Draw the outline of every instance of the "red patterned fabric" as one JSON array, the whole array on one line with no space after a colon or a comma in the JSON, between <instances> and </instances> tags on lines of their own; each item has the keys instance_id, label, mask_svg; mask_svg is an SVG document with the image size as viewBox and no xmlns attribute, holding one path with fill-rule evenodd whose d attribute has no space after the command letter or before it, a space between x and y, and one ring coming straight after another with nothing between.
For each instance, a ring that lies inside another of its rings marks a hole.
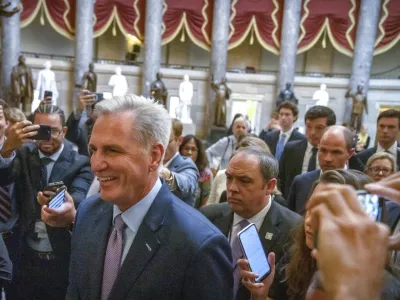
<instances>
[{"instance_id":1,"label":"red patterned fabric","mask_svg":"<svg viewBox=\"0 0 400 300\"><path fill-rule=\"evenodd\" d=\"M329 39L337 50L347 55L352 56L356 38L357 23L361 0L302 0L302 8L298 52L304 52L313 46L321 36L325 39ZM229 37L229 49L233 48L241 44L250 35L253 42L256 38L265 49L276 54L280 52L280 39L284 5L284 0L232 0ZM211 46L212 22L214 0L163 0L164 6L162 37L164 44L182 36L183 29L185 38L190 38L194 43L203 48L209 50ZM94 11L94 37L100 36L111 26L117 26L125 34L131 34L143 41L145 26L146 0L96 0ZM76 0L21 0L23 8L21 15L21 27L27 26L38 14L45 15L52 27L61 34L73 40L75 32L75 24ZM375 54L383 53L395 45L400 39L400 0L382 0L380 19L377 33Z\"/></svg>"}]
</instances>

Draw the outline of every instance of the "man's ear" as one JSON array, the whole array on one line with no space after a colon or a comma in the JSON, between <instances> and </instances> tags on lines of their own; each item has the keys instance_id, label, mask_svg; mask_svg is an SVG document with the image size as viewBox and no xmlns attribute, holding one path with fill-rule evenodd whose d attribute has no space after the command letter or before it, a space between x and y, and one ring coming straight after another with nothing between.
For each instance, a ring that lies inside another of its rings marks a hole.
<instances>
[{"instance_id":1,"label":"man's ear","mask_svg":"<svg viewBox=\"0 0 400 300\"><path fill-rule=\"evenodd\" d=\"M63 131L64 136L65 135L68 129L68 127L64 126L62 131Z\"/></svg>"},{"instance_id":2,"label":"man's ear","mask_svg":"<svg viewBox=\"0 0 400 300\"><path fill-rule=\"evenodd\" d=\"M159 166L161 165L165 150L163 145L159 143L152 146L150 154L150 172L152 172L157 171Z\"/></svg>"},{"instance_id":3,"label":"man's ear","mask_svg":"<svg viewBox=\"0 0 400 300\"><path fill-rule=\"evenodd\" d=\"M273 178L269 180L266 184L267 188L266 190L266 194L273 194L271 193L275 190L277 183L277 179L275 178Z\"/></svg>"}]
</instances>

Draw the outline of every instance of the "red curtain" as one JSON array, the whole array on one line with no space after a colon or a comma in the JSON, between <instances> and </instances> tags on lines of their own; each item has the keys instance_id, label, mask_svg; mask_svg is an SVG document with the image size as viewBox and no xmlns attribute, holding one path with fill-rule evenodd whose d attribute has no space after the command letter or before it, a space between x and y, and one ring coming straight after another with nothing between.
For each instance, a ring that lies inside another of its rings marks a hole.
<instances>
[{"instance_id":1,"label":"red curtain","mask_svg":"<svg viewBox=\"0 0 400 300\"><path fill-rule=\"evenodd\" d=\"M299 38L298 52L302 52L311 48L321 37L325 42L328 38L337 50L351 57L355 44L358 18L360 7L360 0L302 0L302 11ZM232 0L229 39L229 49L233 48L241 44L249 36L253 42L256 38L264 48L273 53L279 54L280 48L280 39L284 0ZM203 48L209 50L211 46L211 42L213 11L213 0L163 0L164 8L162 28L162 38L164 45L176 38L189 37L194 43ZM102 35L110 26L118 27L125 34L130 34L143 41L145 28L146 0L96 0L94 11L94 33L95 37ZM46 17L53 28L66 37L73 39L75 32L75 0L21 0L23 8L21 15L21 27L27 26L39 14ZM400 0L382 0L382 5L377 35L375 54L383 53L395 45L400 39Z\"/></svg>"}]
</instances>

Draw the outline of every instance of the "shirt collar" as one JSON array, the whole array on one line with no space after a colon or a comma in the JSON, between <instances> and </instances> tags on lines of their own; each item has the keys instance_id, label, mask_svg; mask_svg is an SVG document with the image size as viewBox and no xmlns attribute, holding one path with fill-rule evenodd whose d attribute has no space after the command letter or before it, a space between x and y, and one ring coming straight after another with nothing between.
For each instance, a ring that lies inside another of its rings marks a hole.
<instances>
[{"instance_id":1,"label":"shirt collar","mask_svg":"<svg viewBox=\"0 0 400 300\"><path fill-rule=\"evenodd\" d=\"M171 162L179 155L179 151L177 151L173 157L164 164L164 167L168 168Z\"/></svg>"},{"instance_id":2,"label":"shirt collar","mask_svg":"<svg viewBox=\"0 0 400 300\"><path fill-rule=\"evenodd\" d=\"M267 214L272 204L272 200L273 201L271 196L269 196L269 200L267 205L258 213L252 217L246 220L250 223L254 223L256 225L257 229L258 230L259 230L265 217ZM245 219L244 218L234 213L233 226L240 224L238 223Z\"/></svg>"},{"instance_id":3,"label":"shirt collar","mask_svg":"<svg viewBox=\"0 0 400 300\"><path fill-rule=\"evenodd\" d=\"M307 147L306 152L312 152L312 150L314 147L310 142L307 142ZM315 147L316 148L318 149L318 147Z\"/></svg>"},{"instance_id":4,"label":"shirt collar","mask_svg":"<svg viewBox=\"0 0 400 300\"><path fill-rule=\"evenodd\" d=\"M395 156L397 155L397 141L396 141L387 149L383 148L378 142L377 151L378 152L385 152L385 150L388 150L390 153L391 154Z\"/></svg>"},{"instance_id":5,"label":"shirt collar","mask_svg":"<svg viewBox=\"0 0 400 300\"><path fill-rule=\"evenodd\" d=\"M132 232L137 232L142 222L154 200L162 186L160 179L158 178L156 182L151 190L147 195L134 205L127 210L123 212L115 205L113 205L113 222L114 224L115 217L121 214L122 218L124 222L129 228Z\"/></svg>"},{"instance_id":6,"label":"shirt collar","mask_svg":"<svg viewBox=\"0 0 400 300\"><path fill-rule=\"evenodd\" d=\"M62 152L64 148L64 144L61 144L61 146L58 151L49 156L46 155L41 152L39 148L39 156L41 160L44 156L45 157L52 159L55 163L57 161Z\"/></svg>"},{"instance_id":7,"label":"shirt collar","mask_svg":"<svg viewBox=\"0 0 400 300\"><path fill-rule=\"evenodd\" d=\"M279 137L280 136L283 134L285 134L286 138L287 141L290 137L294 129L294 126L292 126L291 129L287 130L289 131L283 132L281 129Z\"/></svg>"}]
</instances>

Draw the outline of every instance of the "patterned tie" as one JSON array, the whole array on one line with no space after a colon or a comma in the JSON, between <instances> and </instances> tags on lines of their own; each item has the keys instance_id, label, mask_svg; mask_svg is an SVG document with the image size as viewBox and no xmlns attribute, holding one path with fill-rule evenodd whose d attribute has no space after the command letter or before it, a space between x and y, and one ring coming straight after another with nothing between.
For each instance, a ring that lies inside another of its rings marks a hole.
<instances>
[{"instance_id":1,"label":"patterned tie","mask_svg":"<svg viewBox=\"0 0 400 300\"><path fill-rule=\"evenodd\" d=\"M281 135L276 147L276 151L275 156L278 161L279 161L284 149L285 144L286 136L285 134L281 134Z\"/></svg>"},{"instance_id":2,"label":"patterned tie","mask_svg":"<svg viewBox=\"0 0 400 300\"><path fill-rule=\"evenodd\" d=\"M53 161L52 159L47 157L43 157L42 159L41 157L41 172L40 176L41 182L41 190L44 190L48 183L48 178L47 165Z\"/></svg>"},{"instance_id":3,"label":"patterned tie","mask_svg":"<svg viewBox=\"0 0 400 300\"><path fill-rule=\"evenodd\" d=\"M307 172L313 171L316 170L316 163L318 148L314 148L316 147L312 148L312 154L309 161Z\"/></svg>"},{"instance_id":4,"label":"patterned tie","mask_svg":"<svg viewBox=\"0 0 400 300\"><path fill-rule=\"evenodd\" d=\"M234 236L232 242L232 255L233 259L234 275L234 292L235 298L239 286L240 280L240 273L239 275L240 270L238 266L237 267L237 262L242 256L243 258L243 252L241 248L239 240L237 236ZM239 227L240 227L239 231L246 227L246 226L250 224L247 219L243 220L239 222Z\"/></svg>"},{"instance_id":5,"label":"patterned tie","mask_svg":"<svg viewBox=\"0 0 400 300\"><path fill-rule=\"evenodd\" d=\"M10 218L12 214L11 207L11 200L9 194L9 190L7 186L0 186L0 220L4 222L7 222L9 218Z\"/></svg>"},{"instance_id":6,"label":"patterned tie","mask_svg":"<svg viewBox=\"0 0 400 300\"><path fill-rule=\"evenodd\" d=\"M104 264L103 276L102 289L102 293L101 300L107 300L111 291L118 274L120 268L122 255L123 245L123 236L125 225L121 215L117 215L114 220L114 227L109 239L107 247L105 259Z\"/></svg>"}]
</instances>

